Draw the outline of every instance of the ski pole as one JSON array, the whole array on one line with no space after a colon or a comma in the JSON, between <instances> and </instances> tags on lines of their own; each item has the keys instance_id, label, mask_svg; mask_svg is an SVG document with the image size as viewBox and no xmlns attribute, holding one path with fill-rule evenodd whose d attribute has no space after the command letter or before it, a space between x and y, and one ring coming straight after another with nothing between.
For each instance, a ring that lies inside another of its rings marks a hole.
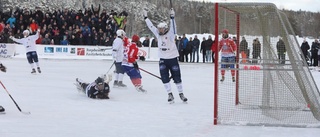
<instances>
[{"instance_id":1,"label":"ski pole","mask_svg":"<svg viewBox=\"0 0 320 137\"><path fill-rule=\"evenodd\" d=\"M138 68L143 71L144 71L144 72L149 74L159 79L160 79L162 78L152 73L145 70L141 68Z\"/></svg>"},{"instance_id":2,"label":"ski pole","mask_svg":"<svg viewBox=\"0 0 320 137\"><path fill-rule=\"evenodd\" d=\"M23 112L20 108L16 102L10 94L2 82L1 80L0 83L7 93L14 103L20 112L24 114L30 114L30 112Z\"/></svg>"}]
</instances>

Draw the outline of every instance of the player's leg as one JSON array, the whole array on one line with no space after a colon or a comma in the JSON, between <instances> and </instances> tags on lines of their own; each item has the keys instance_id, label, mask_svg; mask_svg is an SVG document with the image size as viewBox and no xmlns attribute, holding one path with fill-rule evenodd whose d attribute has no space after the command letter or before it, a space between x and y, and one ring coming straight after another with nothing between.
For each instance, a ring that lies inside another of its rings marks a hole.
<instances>
[{"instance_id":1,"label":"player's leg","mask_svg":"<svg viewBox=\"0 0 320 137\"><path fill-rule=\"evenodd\" d=\"M27 52L26 54L28 62L29 63L32 70L31 72L32 74L36 73L34 66L33 55L32 57L32 52Z\"/></svg>"},{"instance_id":2,"label":"player's leg","mask_svg":"<svg viewBox=\"0 0 320 137\"><path fill-rule=\"evenodd\" d=\"M34 61L37 67L37 70L40 74L41 72L41 70L39 64L38 56L36 51L35 51L31 53L33 61Z\"/></svg>"},{"instance_id":3,"label":"player's leg","mask_svg":"<svg viewBox=\"0 0 320 137\"><path fill-rule=\"evenodd\" d=\"M168 102L172 103L173 101L174 103L174 99L171 89L171 84L169 83L170 81L169 73L169 69L167 65L167 59L160 59L159 63L159 67L161 78L161 79L168 94Z\"/></svg>"},{"instance_id":4,"label":"player's leg","mask_svg":"<svg viewBox=\"0 0 320 137\"><path fill-rule=\"evenodd\" d=\"M169 68L169 69L174 82L176 85L177 89L179 93L180 99L185 102L188 100L184 95L183 91L183 87L181 77L181 72L179 64L177 60L178 59L171 59L167 61Z\"/></svg>"},{"instance_id":5,"label":"player's leg","mask_svg":"<svg viewBox=\"0 0 320 137\"><path fill-rule=\"evenodd\" d=\"M221 82L224 81L225 77L225 69L223 68L227 68L227 64L224 64L228 62L228 58L226 57L221 57L221 69L222 67L220 74L221 72L222 78L220 80Z\"/></svg>"},{"instance_id":6,"label":"player's leg","mask_svg":"<svg viewBox=\"0 0 320 137\"><path fill-rule=\"evenodd\" d=\"M126 66L123 65L123 67L122 65L123 69L130 78L132 83L136 89L137 91L142 92L147 92L144 88L143 90L142 82L141 78L142 78L139 70L135 69L134 67Z\"/></svg>"},{"instance_id":7,"label":"player's leg","mask_svg":"<svg viewBox=\"0 0 320 137\"><path fill-rule=\"evenodd\" d=\"M235 65L234 66L235 61L235 56L233 57L228 57L228 62L231 63L233 63L229 65L231 69L232 81L235 82L235 69L234 71Z\"/></svg>"}]
</instances>

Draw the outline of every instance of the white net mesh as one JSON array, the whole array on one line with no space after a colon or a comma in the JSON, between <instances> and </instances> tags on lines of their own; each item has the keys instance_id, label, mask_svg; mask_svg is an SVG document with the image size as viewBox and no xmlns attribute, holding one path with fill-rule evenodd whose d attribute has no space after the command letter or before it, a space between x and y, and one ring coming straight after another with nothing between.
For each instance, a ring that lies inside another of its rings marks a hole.
<instances>
[{"instance_id":1,"label":"white net mesh","mask_svg":"<svg viewBox=\"0 0 320 137\"><path fill-rule=\"evenodd\" d=\"M219 3L219 18L218 31L220 32L224 29L229 29L229 37L241 40L235 42L238 46L236 63L235 68L221 68L221 57L219 57L218 75L219 79L221 78L221 71L225 69L225 80L218 83L218 123L224 124L270 125L293 126L306 127L312 125L320 128L320 107L319 103L320 97L319 91L307 66L302 56L299 45L288 21L285 15L280 12L274 4L264 3ZM235 69L235 82L232 81L231 71ZM219 41L222 36L219 35Z\"/></svg>"}]
</instances>

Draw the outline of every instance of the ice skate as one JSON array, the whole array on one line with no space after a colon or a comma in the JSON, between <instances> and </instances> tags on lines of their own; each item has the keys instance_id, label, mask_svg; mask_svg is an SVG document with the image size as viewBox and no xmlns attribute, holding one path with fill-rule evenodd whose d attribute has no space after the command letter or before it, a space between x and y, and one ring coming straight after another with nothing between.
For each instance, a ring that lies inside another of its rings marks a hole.
<instances>
[{"instance_id":1,"label":"ice skate","mask_svg":"<svg viewBox=\"0 0 320 137\"><path fill-rule=\"evenodd\" d=\"M220 80L222 83L225 79L225 78L223 75L222 78Z\"/></svg>"},{"instance_id":2,"label":"ice skate","mask_svg":"<svg viewBox=\"0 0 320 137\"><path fill-rule=\"evenodd\" d=\"M232 81L235 82L235 77L232 77Z\"/></svg>"},{"instance_id":3,"label":"ice skate","mask_svg":"<svg viewBox=\"0 0 320 137\"><path fill-rule=\"evenodd\" d=\"M168 101L170 104L174 103L174 98L172 93L169 93L168 96Z\"/></svg>"},{"instance_id":4,"label":"ice skate","mask_svg":"<svg viewBox=\"0 0 320 137\"><path fill-rule=\"evenodd\" d=\"M83 82L84 81L78 78L76 78L76 81L80 86Z\"/></svg>"},{"instance_id":5,"label":"ice skate","mask_svg":"<svg viewBox=\"0 0 320 137\"><path fill-rule=\"evenodd\" d=\"M184 102L187 102L189 100L183 95L185 94L181 93L179 95L181 100Z\"/></svg>"},{"instance_id":6,"label":"ice skate","mask_svg":"<svg viewBox=\"0 0 320 137\"><path fill-rule=\"evenodd\" d=\"M118 81L116 79L113 84L114 89L115 88L120 87L118 85Z\"/></svg>"},{"instance_id":7,"label":"ice skate","mask_svg":"<svg viewBox=\"0 0 320 137\"><path fill-rule=\"evenodd\" d=\"M146 90L141 87L143 86L137 86L136 89L138 92L146 93L147 91Z\"/></svg>"},{"instance_id":8,"label":"ice skate","mask_svg":"<svg viewBox=\"0 0 320 137\"><path fill-rule=\"evenodd\" d=\"M84 91L81 85L82 85L83 81L81 79L77 78L76 79L76 83L73 84L76 86L76 87L79 93L80 91L81 93L84 92Z\"/></svg>"},{"instance_id":9,"label":"ice skate","mask_svg":"<svg viewBox=\"0 0 320 137\"><path fill-rule=\"evenodd\" d=\"M36 71L33 67L31 74L36 74Z\"/></svg>"},{"instance_id":10,"label":"ice skate","mask_svg":"<svg viewBox=\"0 0 320 137\"><path fill-rule=\"evenodd\" d=\"M119 81L117 85L119 85L117 86L121 88L128 87L126 85L121 82L123 81Z\"/></svg>"},{"instance_id":11,"label":"ice skate","mask_svg":"<svg viewBox=\"0 0 320 137\"><path fill-rule=\"evenodd\" d=\"M40 67L37 67L38 74L39 73L41 73L41 71Z\"/></svg>"}]
</instances>

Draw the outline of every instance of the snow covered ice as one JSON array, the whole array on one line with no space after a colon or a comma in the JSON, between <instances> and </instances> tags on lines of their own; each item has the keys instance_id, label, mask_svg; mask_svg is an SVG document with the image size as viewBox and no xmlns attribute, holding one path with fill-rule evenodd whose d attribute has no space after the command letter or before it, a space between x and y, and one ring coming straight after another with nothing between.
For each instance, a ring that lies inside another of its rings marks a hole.
<instances>
[{"instance_id":1,"label":"snow covered ice","mask_svg":"<svg viewBox=\"0 0 320 137\"><path fill-rule=\"evenodd\" d=\"M42 73L34 75L30 74L31 68L25 59L14 58L1 61L7 66L7 73L0 73L1 80L9 92L23 111L30 111L31 115L25 115L20 113L10 98L2 87L0 90L0 103L6 110L6 114L0 116L0 137L128 137L126 136L135 137L282 137L286 136L295 137L316 137L320 135L320 130L317 128L297 128L246 126L237 126L213 125L213 63L180 63L185 96L188 98L188 104L184 104L180 99L176 88L171 80L172 88L175 99L175 103L170 105L167 101L167 94L161 81L157 78L141 71L142 77L142 83L148 94L137 92L131 82L128 76L124 76L124 82L128 87L124 89L111 88L110 96L110 100L102 100L90 99L83 94L78 92L74 84L76 78L80 78L87 82L92 82L107 71L112 64L112 60L84 60L40 59ZM139 67L159 76L158 62L143 62L139 61ZM316 71L311 71L318 86L320 83L319 77L320 73Z\"/></svg>"}]
</instances>

